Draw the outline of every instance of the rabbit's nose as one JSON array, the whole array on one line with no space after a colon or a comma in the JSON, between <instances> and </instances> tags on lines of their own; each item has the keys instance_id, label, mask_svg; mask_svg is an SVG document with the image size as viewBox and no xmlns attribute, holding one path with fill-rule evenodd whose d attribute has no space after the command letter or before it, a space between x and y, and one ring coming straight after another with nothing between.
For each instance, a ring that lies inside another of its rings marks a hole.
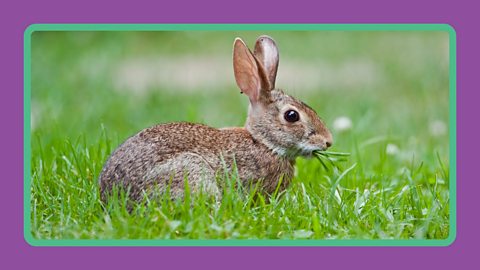
<instances>
[{"instance_id":1,"label":"rabbit's nose","mask_svg":"<svg viewBox=\"0 0 480 270\"><path fill-rule=\"evenodd\" d=\"M332 141L326 141L326 144L327 148L331 147L333 143Z\"/></svg>"},{"instance_id":2,"label":"rabbit's nose","mask_svg":"<svg viewBox=\"0 0 480 270\"><path fill-rule=\"evenodd\" d=\"M332 134L328 131L327 135L325 137L325 142L326 148L328 148L332 146L333 144L333 138Z\"/></svg>"}]
</instances>

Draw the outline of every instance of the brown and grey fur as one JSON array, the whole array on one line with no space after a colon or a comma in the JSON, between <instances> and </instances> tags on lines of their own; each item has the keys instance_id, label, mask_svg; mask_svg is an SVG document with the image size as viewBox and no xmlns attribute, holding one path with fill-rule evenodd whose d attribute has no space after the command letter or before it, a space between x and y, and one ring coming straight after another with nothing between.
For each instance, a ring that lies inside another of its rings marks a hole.
<instances>
[{"instance_id":1,"label":"brown and grey fur","mask_svg":"<svg viewBox=\"0 0 480 270\"><path fill-rule=\"evenodd\" d=\"M234 45L234 68L235 78L239 87L250 99L249 111L245 127L216 129L205 125L186 123L174 123L162 124L145 129L128 139L114 151L104 166L99 178L102 198L112 190L113 186L128 188L130 198L137 201L145 194L158 190L163 191L169 185L172 196L177 197L183 195L184 179L188 179L189 185L193 192L201 189L214 194L221 194L216 178L224 169L231 170L235 165L242 183L261 181L262 190L268 193L273 192L282 178L281 189L285 189L292 177L296 157L301 156L309 157L314 150L324 150L332 144L332 136L315 111L302 102L274 88L278 62L278 50L273 40L266 36L261 36L257 40L253 54L240 39L236 39ZM296 110L300 116L300 120L293 123L284 120L284 113L288 110Z\"/></svg>"}]
</instances>

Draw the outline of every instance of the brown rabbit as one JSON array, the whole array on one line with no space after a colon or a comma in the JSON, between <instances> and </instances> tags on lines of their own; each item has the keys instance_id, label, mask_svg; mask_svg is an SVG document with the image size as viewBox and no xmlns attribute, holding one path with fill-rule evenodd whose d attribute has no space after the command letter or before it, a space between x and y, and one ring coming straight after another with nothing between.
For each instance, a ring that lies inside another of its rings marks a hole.
<instances>
[{"instance_id":1,"label":"brown rabbit","mask_svg":"<svg viewBox=\"0 0 480 270\"><path fill-rule=\"evenodd\" d=\"M115 185L129 189L130 198L137 201L141 200L143 195L156 190L164 191L168 186L173 197L182 196L184 187L184 179L188 179L188 184L192 191L204 190L218 195L220 191L217 185L217 175L225 169L236 167L240 181L245 184L249 181L260 181L261 188L268 193L273 192L282 178L281 190L285 188L292 178L296 156L310 157L314 150L324 150L332 145L332 135L313 109L304 103L275 88L275 82L279 58L278 51L274 40L267 36L260 36L256 42L253 54L241 39L235 39L233 51L233 63L235 79L241 91L249 97L250 104L245 127L215 129L205 125L189 123L170 123L157 125L143 130L128 139L113 152L104 166L99 179L103 200Z\"/></svg>"}]
</instances>

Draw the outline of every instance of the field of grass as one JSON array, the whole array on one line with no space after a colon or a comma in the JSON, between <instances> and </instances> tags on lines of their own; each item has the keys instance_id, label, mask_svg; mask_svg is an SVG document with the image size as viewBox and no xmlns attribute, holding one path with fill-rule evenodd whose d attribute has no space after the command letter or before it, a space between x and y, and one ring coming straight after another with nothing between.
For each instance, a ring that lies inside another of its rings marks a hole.
<instances>
[{"instance_id":1,"label":"field of grass","mask_svg":"<svg viewBox=\"0 0 480 270\"><path fill-rule=\"evenodd\" d=\"M449 73L448 34L444 32L294 32L268 31L263 33L253 32L34 32L32 36L31 59L31 145L30 230L35 239L446 239L450 230L449 157ZM183 201L172 201L167 198L138 205L130 212L125 209L125 200L116 198L103 205L100 200L97 179L103 164L111 151L124 140L142 129L162 122L185 121L204 123L215 127L242 126L246 117L248 98L238 93L233 76L231 57L232 44L235 37L241 35L251 47L258 34L269 34L276 40L281 50L277 86L300 98L316 110L334 134L334 151L351 153L347 161L326 169L316 160L298 159L294 181L286 191L269 196L256 193L254 187L233 188L236 175L226 175L223 196L220 202L204 194L188 195Z\"/></svg>"}]
</instances>

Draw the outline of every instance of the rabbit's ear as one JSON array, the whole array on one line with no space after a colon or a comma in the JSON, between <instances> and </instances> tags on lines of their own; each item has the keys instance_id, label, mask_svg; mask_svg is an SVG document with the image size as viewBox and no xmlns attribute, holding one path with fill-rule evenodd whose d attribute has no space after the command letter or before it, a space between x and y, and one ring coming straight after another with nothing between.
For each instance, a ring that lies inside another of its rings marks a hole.
<instances>
[{"instance_id":1,"label":"rabbit's ear","mask_svg":"<svg viewBox=\"0 0 480 270\"><path fill-rule=\"evenodd\" d=\"M279 60L279 52L274 40L268 36L264 35L258 38L255 45L254 54L258 61L262 63L264 70L269 82L271 88L266 90L271 90L275 87L275 83L278 66Z\"/></svg>"},{"instance_id":2,"label":"rabbit's ear","mask_svg":"<svg viewBox=\"0 0 480 270\"><path fill-rule=\"evenodd\" d=\"M257 61L255 57L240 38L236 38L234 43L233 56L233 61L234 73L237 84L240 90L248 96L252 104L256 103L261 100L269 94L268 92L271 88L261 63Z\"/></svg>"}]
</instances>

